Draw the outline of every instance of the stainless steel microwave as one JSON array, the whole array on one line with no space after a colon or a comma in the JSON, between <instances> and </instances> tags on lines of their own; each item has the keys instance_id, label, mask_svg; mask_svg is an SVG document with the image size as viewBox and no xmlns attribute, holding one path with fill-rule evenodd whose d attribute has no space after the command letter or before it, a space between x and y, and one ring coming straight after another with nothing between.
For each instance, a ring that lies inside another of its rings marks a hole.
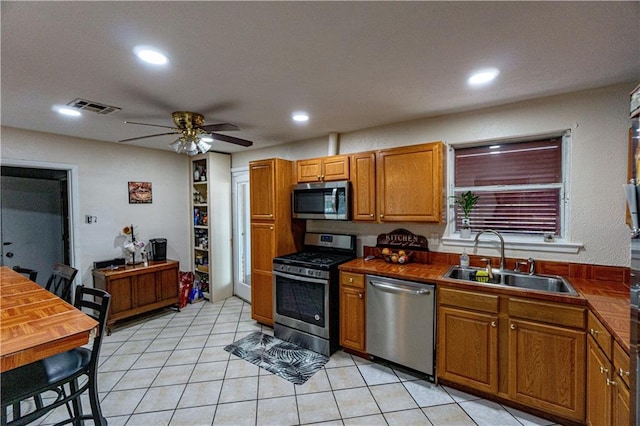
<instances>
[{"instance_id":1,"label":"stainless steel microwave","mask_svg":"<svg viewBox=\"0 0 640 426\"><path fill-rule=\"evenodd\" d=\"M350 220L350 188L349 181L337 181L333 182L306 183L295 185L292 194L292 217L298 219L346 220Z\"/></svg>"}]
</instances>

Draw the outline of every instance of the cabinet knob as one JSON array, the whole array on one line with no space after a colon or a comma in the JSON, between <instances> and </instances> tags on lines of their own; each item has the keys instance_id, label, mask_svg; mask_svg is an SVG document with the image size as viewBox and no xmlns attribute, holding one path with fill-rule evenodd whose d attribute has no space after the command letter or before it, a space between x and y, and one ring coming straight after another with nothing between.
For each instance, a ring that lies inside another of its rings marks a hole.
<instances>
[{"instance_id":1,"label":"cabinet knob","mask_svg":"<svg viewBox=\"0 0 640 426\"><path fill-rule=\"evenodd\" d=\"M270 230L274 230L274 227L272 226L269 227Z\"/></svg>"},{"instance_id":2,"label":"cabinet knob","mask_svg":"<svg viewBox=\"0 0 640 426\"><path fill-rule=\"evenodd\" d=\"M589 331L589 333L593 336L597 335L599 332L599 331L592 328L590 328Z\"/></svg>"},{"instance_id":3,"label":"cabinet knob","mask_svg":"<svg viewBox=\"0 0 640 426\"><path fill-rule=\"evenodd\" d=\"M380 217L381 219L384 218L384 214L380 214Z\"/></svg>"},{"instance_id":4,"label":"cabinet knob","mask_svg":"<svg viewBox=\"0 0 640 426\"><path fill-rule=\"evenodd\" d=\"M620 377L629 376L630 374L630 372L629 371L625 371L621 368L619 368L619 372L618 373Z\"/></svg>"},{"instance_id":5,"label":"cabinet knob","mask_svg":"<svg viewBox=\"0 0 640 426\"><path fill-rule=\"evenodd\" d=\"M374 217L374 213L372 213L371 212L370 217Z\"/></svg>"},{"instance_id":6,"label":"cabinet knob","mask_svg":"<svg viewBox=\"0 0 640 426\"><path fill-rule=\"evenodd\" d=\"M351 276L349 279L350 284L351 283L353 283L353 279Z\"/></svg>"},{"instance_id":7,"label":"cabinet knob","mask_svg":"<svg viewBox=\"0 0 640 426\"><path fill-rule=\"evenodd\" d=\"M492 328L493 327L495 328L497 326L496 321L492 321L490 324Z\"/></svg>"},{"instance_id":8,"label":"cabinet knob","mask_svg":"<svg viewBox=\"0 0 640 426\"><path fill-rule=\"evenodd\" d=\"M320 176L321 180L324 180L325 176L323 175Z\"/></svg>"},{"instance_id":9,"label":"cabinet knob","mask_svg":"<svg viewBox=\"0 0 640 426\"><path fill-rule=\"evenodd\" d=\"M606 378L606 385L609 386L617 386L617 382L615 380L611 380L608 378Z\"/></svg>"},{"instance_id":10,"label":"cabinet knob","mask_svg":"<svg viewBox=\"0 0 640 426\"><path fill-rule=\"evenodd\" d=\"M600 366L600 372L601 374L605 374L609 372L610 371L606 368L602 366Z\"/></svg>"},{"instance_id":11,"label":"cabinet knob","mask_svg":"<svg viewBox=\"0 0 640 426\"><path fill-rule=\"evenodd\" d=\"M360 292L358 294L359 299L363 299L363 294L364 293Z\"/></svg>"},{"instance_id":12,"label":"cabinet knob","mask_svg":"<svg viewBox=\"0 0 640 426\"><path fill-rule=\"evenodd\" d=\"M510 323L510 328L511 330L515 330L516 329L516 325L512 323L511 325Z\"/></svg>"},{"instance_id":13,"label":"cabinet knob","mask_svg":"<svg viewBox=\"0 0 640 426\"><path fill-rule=\"evenodd\" d=\"M321 180L321 175L317 175L317 180Z\"/></svg>"},{"instance_id":14,"label":"cabinet knob","mask_svg":"<svg viewBox=\"0 0 640 426\"><path fill-rule=\"evenodd\" d=\"M270 212L269 217L273 217L273 214L271 213Z\"/></svg>"}]
</instances>

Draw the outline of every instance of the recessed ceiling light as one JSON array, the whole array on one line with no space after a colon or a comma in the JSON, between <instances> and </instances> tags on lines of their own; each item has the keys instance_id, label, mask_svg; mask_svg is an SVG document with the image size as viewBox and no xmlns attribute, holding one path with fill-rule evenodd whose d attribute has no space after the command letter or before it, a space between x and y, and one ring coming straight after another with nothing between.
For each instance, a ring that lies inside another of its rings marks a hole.
<instances>
[{"instance_id":1,"label":"recessed ceiling light","mask_svg":"<svg viewBox=\"0 0 640 426\"><path fill-rule=\"evenodd\" d=\"M301 112L297 112L292 115L292 119L297 122L305 122L309 120L309 116L307 113Z\"/></svg>"},{"instance_id":2,"label":"recessed ceiling light","mask_svg":"<svg viewBox=\"0 0 640 426\"><path fill-rule=\"evenodd\" d=\"M166 55L155 49L150 47L144 46L136 46L134 49L134 53L143 61L150 64L157 65L163 65L167 63L168 59Z\"/></svg>"},{"instance_id":3,"label":"recessed ceiling light","mask_svg":"<svg viewBox=\"0 0 640 426\"><path fill-rule=\"evenodd\" d=\"M82 115L81 112L75 109L67 107L54 106L53 109L59 113L59 114L72 117L78 117Z\"/></svg>"},{"instance_id":4,"label":"recessed ceiling light","mask_svg":"<svg viewBox=\"0 0 640 426\"><path fill-rule=\"evenodd\" d=\"M497 68L491 68L489 69L485 69L477 72L471 75L467 81L469 85L476 86L485 84L490 82L498 76L500 72Z\"/></svg>"}]
</instances>

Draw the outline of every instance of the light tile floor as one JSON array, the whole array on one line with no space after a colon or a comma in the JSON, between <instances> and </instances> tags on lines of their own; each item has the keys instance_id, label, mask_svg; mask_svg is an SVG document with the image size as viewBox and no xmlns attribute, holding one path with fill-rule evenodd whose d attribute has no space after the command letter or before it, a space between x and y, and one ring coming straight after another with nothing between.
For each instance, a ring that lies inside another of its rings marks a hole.
<instances>
[{"instance_id":1,"label":"light tile floor","mask_svg":"<svg viewBox=\"0 0 640 426\"><path fill-rule=\"evenodd\" d=\"M301 424L358 425L549 425L548 421L447 387L437 386L415 375L384 363L373 362L339 351L332 356L329 362L304 385L296 385L225 352L223 347L257 330L271 335L274 331L250 319L250 305L237 298L215 303L202 302L189 305L179 313L168 309L117 327L103 342L99 372L99 384L103 412L110 425L296 425ZM66 417L63 407L43 418L41 424L51 424Z\"/></svg>"}]
</instances>

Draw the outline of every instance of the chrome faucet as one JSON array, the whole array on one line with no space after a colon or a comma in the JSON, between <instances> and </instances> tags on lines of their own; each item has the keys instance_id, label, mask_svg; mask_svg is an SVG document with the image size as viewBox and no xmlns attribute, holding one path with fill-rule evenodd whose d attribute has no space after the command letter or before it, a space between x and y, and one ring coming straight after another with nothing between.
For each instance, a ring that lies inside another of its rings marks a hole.
<instances>
[{"instance_id":1,"label":"chrome faucet","mask_svg":"<svg viewBox=\"0 0 640 426\"><path fill-rule=\"evenodd\" d=\"M490 233L494 234L499 238L500 242L500 270L504 270L505 268L505 259L504 244L504 240L501 234L494 230L489 229L481 231L477 234L476 234L474 243L477 245L479 237L484 233Z\"/></svg>"},{"instance_id":2,"label":"chrome faucet","mask_svg":"<svg viewBox=\"0 0 640 426\"><path fill-rule=\"evenodd\" d=\"M535 260L532 258L528 258L529 271L529 275L534 275L535 273Z\"/></svg>"}]
</instances>

